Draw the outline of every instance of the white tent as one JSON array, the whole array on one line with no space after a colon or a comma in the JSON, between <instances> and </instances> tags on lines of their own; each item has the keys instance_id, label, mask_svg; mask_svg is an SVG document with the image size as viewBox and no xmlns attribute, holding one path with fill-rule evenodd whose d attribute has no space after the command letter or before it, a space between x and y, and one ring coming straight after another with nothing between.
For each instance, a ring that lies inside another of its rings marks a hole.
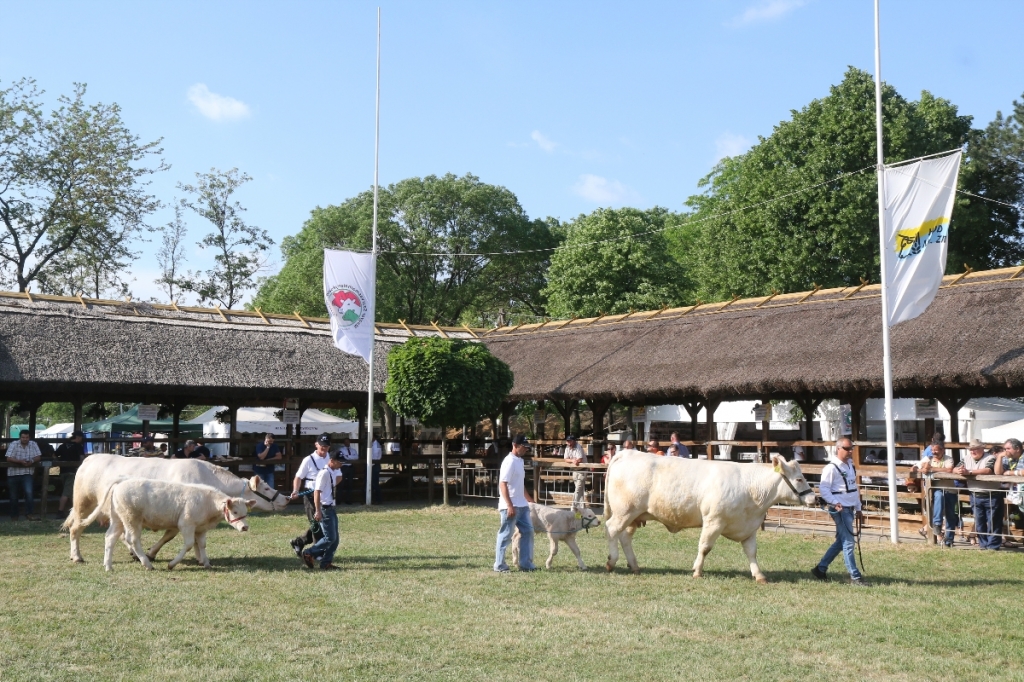
<instances>
[{"instance_id":1,"label":"white tent","mask_svg":"<svg viewBox=\"0 0 1024 682\"><path fill-rule=\"evenodd\" d=\"M53 439L56 438L65 438L69 436L74 429L74 423L59 423L53 425L46 429L36 433L36 437L41 438Z\"/></svg>"},{"instance_id":2,"label":"white tent","mask_svg":"<svg viewBox=\"0 0 1024 682\"><path fill-rule=\"evenodd\" d=\"M246 407L237 409L236 418L236 429L239 433L272 434L283 437L288 426L275 416L279 408L267 407L253 408ZM353 438L357 437L359 425L357 421L345 420L325 413L317 409L309 408L302 413L300 425L304 434L317 434L325 432L332 434L349 434ZM189 423L201 423L203 427L203 435L208 438L229 438L230 425L217 420L216 414L227 407L216 405L194 419ZM215 456L222 456L227 454L228 447L226 443L209 444L210 452Z\"/></svg>"},{"instance_id":3,"label":"white tent","mask_svg":"<svg viewBox=\"0 0 1024 682\"><path fill-rule=\"evenodd\" d=\"M982 436L981 440L985 443L1001 444L1011 438L1024 439L1024 419L1019 420L994 427L982 429Z\"/></svg>"}]
</instances>

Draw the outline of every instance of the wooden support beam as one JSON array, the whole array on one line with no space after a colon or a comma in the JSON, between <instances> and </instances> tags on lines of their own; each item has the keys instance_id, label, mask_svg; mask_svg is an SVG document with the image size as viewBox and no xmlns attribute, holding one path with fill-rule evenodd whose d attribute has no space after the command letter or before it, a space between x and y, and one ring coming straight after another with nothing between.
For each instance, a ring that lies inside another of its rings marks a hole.
<instances>
[{"instance_id":1,"label":"wooden support beam","mask_svg":"<svg viewBox=\"0 0 1024 682\"><path fill-rule=\"evenodd\" d=\"M773 288L772 290L772 294L768 296L761 302L754 306L755 308L759 308L769 302L774 298L780 294L780 292Z\"/></svg>"},{"instance_id":2,"label":"wooden support beam","mask_svg":"<svg viewBox=\"0 0 1024 682\"><path fill-rule=\"evenodd\" d=\"M81 305L82 305L83 309L88 309L88 307L83 296L84 292L79 292L77 298Z\"/></svg>"},{"instance_id":3,"label":"wooden support beam","mask_svg":"<svg viewBox=\"0 0 1024 682\"><path fill-rule=\"evenodd\" d=\"M255 307L254 309L255 311L259 316L267 325L271 325L271 323L269 319L264 315L259 307Z\"/></svg>"},{"instance_id":4,"label":"wooden support beam","mask_svg":"<svg viewBox=\"0 0 1024 682\"><path fill-rule=\"evenodd\" d=\"M815 284L813 290L809 292L798 300L796 304L802 303L808 300L822 288L821 285Z\"/></svg>"},{"instance_id":5,"label":"wooden support beam","mask_svg":"<svg viewBox=\"0 0 1024 682\"><path fill-rule=\"evenodd\" d=\"M703 300L702 302L699 298L694 305L684 312L678 316L681 317L688 315L702 305L703 305Z\"/></svg>"},{"instance_id":6,"label":"wooden support beam","mask_svg":"<svg viewBox=\"0 0 1024 682\"><path fill-rule=\"evenodd\" d=\"M645 318L641 318L639 321L643 322L644 321L648 321L654 319L659 316L671 307L669 305L665 305L664 307Z\"/></svg>"},{"instance_id":7,"label":"wooden support beam","mask_svg":"<svg viewBox=\"0 0 1024 682\"><path fill-rule=\"evenodd\" d=\"M294 310L294 316L303 324L306 329L311 328L311 326L303 317L298 310Z\"/></svg>"},{"instance_id":8,"label":"wooden support beam","mask_svg":"<svg viewBox=\"0 0 1024 682\"><path fill-rule=\"evenodd\" d=\"M973 268L965 264L965 271L958 276L948 284L940 288L948 288L954 286L967 276L973 272Z\"/></svg>"},{"instance_id":9,"label":"wooden support beam","mask_svg":"<svg viewBox=\"0 0 1024 682\"><path fill-rule=\"evenodd\" d=\"M411 337L416 337L415 333L406 323L404 319L399 319L399 322L404 329L409 333Z\"/></svg>"},{"instance_id":10,"label":"wooden support beam","mask_svg":"<svg viewBox=\"0 0 1024 682\"><path fill-rule=\"evenodd\" d=\"M605 312L601 312L599 316L591 320L581 327L587 327L592 325L607 316Z\"/></svg>"},{"instance_id":11,"label":"wooden support beam","mask_svg":"<svg viewBox=\"0 0 1024 682\"><path fill-rule=\"evenodd\" d=\"M740 300L741 296L733 294L731 300L727 302L719 308L713 311L715 313L721 312L734 303L739 300Z\"/></svg>"},{"instance_id":12,"label":"wooden support beam","mask_svg":"<svg viewBox=\"0 0 1024 682\"><path fill-rule=\"evenodd\" d=\"M866 286L869 284L869 280L864 278L860 278L860 285L855 288L855 289L844 296L843 301L850 298L862 290Z\"/></svg>"},{"instance_id":13,"label":"wooden support beam","mask_svg":"<svg viewBox=\"0 0 1024 682\"><path fill-rule=\"evenodd\" d=\"M446 332L438 325L436 321L431 321L431 326L439 333L441 337L446 339L450 338Z\"/></svg>"},{"instance_id":14,"label":"wooden support beam","mask_svg":"<svg viewBox=\"0 0 1024 682\"><path fill-rule=\"evenodd\" d=\"M462 324L462 327L474 338L479 338L479 335L478 335L470 328L465 324Z\"/></svg>"},{"instance_id":15,"label":"wooden support beam","mask_svg":"<svg viewBox=\"0 0 1024 682\"><path fill-rule=\"evenodd\" d=\"M1022 274L1024 274L1024 266L1022 266L1019 268L1009 277L1006 279L1012 280L1017 278Z\"/></svg>"},{"instance_id":16,"label":"wooden support beam","mask_svg":"<svg viewBox=\"0 0 1024 682\"><path fill-rule=\"evenodd\" d=\"M557 330L562 328L570 324L578 319L578 316L573 315L569 320L564 322L558 326L553 328L553 330Z\"/></svg>"},{"instance_id":17,"label":"wooden support beam","mask_svg":"<svg viewBox=\"0 0 1024 682\"><path fill-rule=\"evenodd\" d=\"M216 312L220 315L220 316L224 322L229 322L229 320L221 308L219 304L215 307Z\"/></svg>"}]
</instances>

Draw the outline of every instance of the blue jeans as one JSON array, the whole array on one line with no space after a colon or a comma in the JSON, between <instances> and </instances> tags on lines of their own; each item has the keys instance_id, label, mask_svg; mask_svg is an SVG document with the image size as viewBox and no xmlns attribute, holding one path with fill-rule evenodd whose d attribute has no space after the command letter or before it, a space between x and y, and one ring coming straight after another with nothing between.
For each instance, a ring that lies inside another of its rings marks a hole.
<instances>
[{"instance_id":1,"label":"blue jeans","mask_svg":"<svg viewBox=\"0 0 1024 682\"><path fill-rule=\"evenodd\" d=\"M972 505L975 518L975 531L977 535L979 547L983 549L997 549L1001 548L1002 538L1003 493L972 493Z\"/></svg>"},{"instance_id":2,"label":"blue jeans","mask_svg":"<svg viewBox=\"0 0 1024 682\"><path fill-rule=\"evenodd\" d=\"M521 535L519 557L521 570L534 570L533 556L534 532L529 507L516 507L514 517L509 517L507 510L500 510L501 524L497 535L494 571L505 571L509 568L505 561L505 555L513 536L514 528L518 527Z\"/></svg>"},{"instance_id":3,"label":"blue jeans","mask_svg":"<svg viewBox=\"0 0 1024 682\"><path fill-rule=\"evenodd\" d=\"M10 507L9 511L12 519L19 517L18 496L18 489L22 488L26 501L27 509L26 514L32 514L34 500L33 495L33 477L31 474L8 476L7 483L9 497Z\"/></svg>"},{"instance_id":4,"label":"blue jeans","mask_svg":"<svg viewBox=\"0 0 1024 682\"><path fill-rule=\"evenodd\" d=\"M272 488L275 488L275 469L273 465L267 466L253 465L253 472L257 475Z\"/></svg>"},{"instance_id":5,"label":"blue jeans","mask_svg":"<svg viewBox=\"0 0 1024 682\"><path fill-rule=\"evenodd\" d=\"M846 567L852 579L861 579L862 576L856 565L855 556L854 516L856 511L851 507L845 507L839 512L828 510L836 526L836 540L827 550L818 565L820 571L825 572L834 559L842 552Z\"/></svg>"},{"instance_id":6,"label":"blue jeans","mask_svg":"<svg viewBox=\"0 0 1024 682\"><path fill-rule=\"evenodd\" d=\"M959 500L956 491L933 490L932 511L932 528L937 535L942 533L943 525L943 519L945 519L944 543L952 544L958 523Z\"/></svg>"},{"instance_id":7,"label":"blue jeans","mask_svg":"<svg viewBox=\"0 0 1024 682\"><path fill-rule=\"evenodd\" d=\"M325 535L303 553L319 559L321 568L331 564L339 544L338 521L335 506L323 506L320 527Z\"/></svg>"}]
</instances>

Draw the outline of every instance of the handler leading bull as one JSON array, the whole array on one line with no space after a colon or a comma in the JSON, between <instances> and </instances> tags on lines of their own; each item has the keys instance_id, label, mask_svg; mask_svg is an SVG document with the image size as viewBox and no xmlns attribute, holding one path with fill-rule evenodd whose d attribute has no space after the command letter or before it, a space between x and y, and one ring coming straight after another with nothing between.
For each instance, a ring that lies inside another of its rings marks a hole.
<instances>
[{"instance_id":1,"label":"handler leading bull","mask_svg":"<svg viewBox=\"0 0 1024 682\"><path fill-rule=\"evenodd\" d=\"M752 576L760 583L767 582L756 561L756 535L769 508L777 503L815 505L815 493L804 477L797 462L788 462L779 455L772 455L773 468L752 464L661 457L633 450L621 452L612 459L607 474L606 499L606 528L609 546L607 570L612 571L618 559L618 546L621 542L631 571L638 573L639 569L632 547L632 535L643 521L657 520L673 533L685 528L702 527L698 552L693 568L693 577L701 577L705 558L721 535L740 543L749 560Z\"/></svg>"}]
</instances>

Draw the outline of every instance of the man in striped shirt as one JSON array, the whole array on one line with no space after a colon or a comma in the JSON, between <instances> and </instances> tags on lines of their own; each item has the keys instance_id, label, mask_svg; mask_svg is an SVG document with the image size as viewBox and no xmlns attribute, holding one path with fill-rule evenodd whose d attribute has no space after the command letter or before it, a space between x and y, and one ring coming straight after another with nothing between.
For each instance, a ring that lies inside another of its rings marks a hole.
<instances>
[{"instance_id":1,"label":"man in striped shirt","mask_svg":"<svg viewBox=\"0 0 1024 682\"><path fill-rule=\"evenodd\" d=\"M19 440L11 443L7 447L6 458L9 463L21 465L9 467L7 471L8 477L7 485L8 489L10 506L9 510L12 520L18 520L18 492L19 488L23 489L27 507L26 517L30 520L38 520L38 517L32 515L33 503L33 479L34 465L41 460L41 453L37 444L30 439L30 434L28 430L21 430Z\"/></svg>"}]
</instances>

